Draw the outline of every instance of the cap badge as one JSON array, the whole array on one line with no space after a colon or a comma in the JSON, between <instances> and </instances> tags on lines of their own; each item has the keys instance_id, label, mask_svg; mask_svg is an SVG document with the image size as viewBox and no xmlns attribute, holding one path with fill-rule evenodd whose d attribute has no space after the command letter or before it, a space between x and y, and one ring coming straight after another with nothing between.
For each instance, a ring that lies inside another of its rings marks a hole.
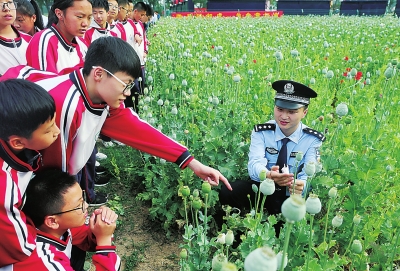
<instances>
[{"instance_id":1,"label":"cap badge","mask_svg":"<svg viewBox=\"0 0 400 271\"><path fill-rule=\"evenodd\" d=\"M295 92L294 90L294 86L290 83L286 83L288 84L285 84L284 88L284 92L285 94L289 94L289 95L294 93Z\"/></svg>"}]
</instances>

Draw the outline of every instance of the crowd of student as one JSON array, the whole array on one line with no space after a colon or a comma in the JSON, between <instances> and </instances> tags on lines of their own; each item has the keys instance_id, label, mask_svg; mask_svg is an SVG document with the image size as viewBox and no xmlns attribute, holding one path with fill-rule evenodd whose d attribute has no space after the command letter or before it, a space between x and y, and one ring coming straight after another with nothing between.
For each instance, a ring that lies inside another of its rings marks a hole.
<instances>
[{"instance_id":1,"label":"crowd of student","mask_svg":"<svg viewBox=\"0 0 400 271\"><path fill-rule=\"evenodd\" d=\"M0 270L82 270L86 251L96 251L92 258L97 270L119 270L120 261L111 242L116 223L117 215L109 208L101 206L88 216L88 205L99 206L107 201L107 196L94 192L96 176L96 141L101 133L104 139L108 138L177 164L182 169L188 167L199 177L215 186L221 181L230 189L230 184L220 172L203 164L192 157L186 147L171 139L141 119L136 112L137 98L144 86L145 66L149 43L146 38L145 24L153 14L151 8L143 2L131 3L126 0L55 0L49 13L46 29L35 0L0 0L0 183L0 214L2 237L0 244Z\"/></svg>"}]
</instances>

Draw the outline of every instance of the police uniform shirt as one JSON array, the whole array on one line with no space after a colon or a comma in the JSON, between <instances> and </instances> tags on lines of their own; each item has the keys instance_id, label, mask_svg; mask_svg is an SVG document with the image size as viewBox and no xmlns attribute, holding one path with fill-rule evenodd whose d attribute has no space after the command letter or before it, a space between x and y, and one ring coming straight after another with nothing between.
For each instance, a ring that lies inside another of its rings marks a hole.
<instances>
[{"instance_id":1,"label":"police uniform shirt","mask_svg":"<svg viewBox=\"0 0 400 271\"><path fill-rule=\"evenodd\" d=\"M272 120L264 124L256 125L255 129L252 132L248 166L248 170L250 178L255 181L260 181L259 174L265 167L269 171L277 162L279 151L282 145L282 140L285 136L274 120ZM300 122L298 127L295 132L288 137L291 140L287 143L288 161L289 172L294 173L302 164L304 165L309 162L315 162L319 161L319 148L321 147L324 136L320 133L311 129ZM307 180L307 176L303 168L297 175L295 179ZM299 151L303 152L303 158L298 165L296 170L296 155Z\"/></svg>"}]
</instances>

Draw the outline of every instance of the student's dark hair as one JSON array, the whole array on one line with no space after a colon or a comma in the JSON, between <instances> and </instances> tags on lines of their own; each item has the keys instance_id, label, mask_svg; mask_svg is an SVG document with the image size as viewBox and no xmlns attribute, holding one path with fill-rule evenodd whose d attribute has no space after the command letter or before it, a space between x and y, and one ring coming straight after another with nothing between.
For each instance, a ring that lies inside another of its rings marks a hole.
<instances>
[{"instance_id":1,"label":"student's dark hair","mask_svg":"<svg viewBox=\"0 0 400 271\"><path fill-rule=\"evenodd\" d=\"M146 16L154 16L154 11L150 4L146 4Z\"/></svg>"},{"instance_id":2,"label":"student's dark hair","mask_svg":"<svg viewBox=\"0 0 400 271\"><path fill-rule=\"evenodd\" d=\"M137 1L134 5L133 10L143 11L147 11L147 7L145 6L147 6L144 2L140 1L138 3Z\"/></svg>"},{"instance_id":3,"label":"student's dark hair","mask_svg":"<svg viewBox=\"0 0 400 271\"><path fill-rule=\"evenodd\" d=\"M63 11L63 12L68 8L73 6L74 1L85 1L83 0L54 0L53 5L52 5L48 15L48 19L47 28L49 28L53 23L56 24L58 23L58 18L55 13L55 9L59 9ZM90 2L92 1L87 0Z\"/></svg>"},{"instance_id":4,"label":"student's dark hair","mask_svg":"<svg viewBox=\"0 0 400 271\"><path fill-rule=\"evenodd\" d=\"M29 0L31 1L25 0L17 0L17 12L23 15L23 16L27 16L31 17L36 14L36 19L33 25L41 30L45 28L44 27L43 18L39 7L36 1L34 0Z\"/></svg>"},{"instance_id":5,"label":"student's dark hair","mask_svg":"<svg viewBox=\"0 0 400 271\"><path fill-rule=\"evenodd\" d=\"M102 37L97 39L90 45L85 58L83 73L85 76L89 75L93 66L100 66L106 69L112 73L120 72L124 72L133 77L134 78L139 78L141 71L140 60L133 47L118 37ZM112 75L106 74L110 77Z\"/></svg>"},{"instance_id":6,"label":"student's dark hair","mask_svg":"<svg viewBox=\"0 0 400 271\"><path fill-rule=\"evenodd\" d=\"M121 6L125 6L129 4L129 1L127 0L117 0L118 5Z\"/></svg>"},{"instance_id":7,"label":"student's dark hair","mask_svg":"<svg viewBox=\"0 0 400 271\"><path fill-rule=\"evenodd\" d=\"M36 174L34 178L30 180L26 190L26 201L22 209L22 210L27 216L31 218L36 227L38 227L42 225L46 216L61 212L64 205L65 205L64 194L77 183L75 177L58 169L46 169Z\"/></svg>"},{"instance_id":8,"label":"student's dark hair","mask_svg":"<svg viewBox=\"0 0 400 271\"><path fill-rule=\"evenodd\" d=\"M91 0L92 8L104 8L108 13L109 9L109 5L107 0Z\"/></svg>"},{"instance_id":9,"label":"student's dark hair","mask_svg":"<svg viewBox=\"0 0 400 271\"><path fill-rule=\"evenodd\" d=\"M15 135L24 137L28 139L31 138L32 134L40 125L53 118L56 110L55 103L53 99L48 92L38 85L34 83L21 79L11 79L0 82L0 119L1 123L0 128L0 138L7 141L11 135Z\"/></svg>"}]
</instances>

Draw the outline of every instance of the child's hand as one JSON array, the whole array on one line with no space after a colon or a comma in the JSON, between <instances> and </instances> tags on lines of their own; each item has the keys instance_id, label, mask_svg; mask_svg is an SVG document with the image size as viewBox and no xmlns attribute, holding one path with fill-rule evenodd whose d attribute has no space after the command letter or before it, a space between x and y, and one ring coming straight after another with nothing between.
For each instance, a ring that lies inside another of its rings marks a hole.
<instances>
[{"instance_id":1,"label":"child's hand","mask_svg":"<svg viewBox=\"0 0 400 271\"><path fill-rule=\"evenodd\" d=\"M97 245L102 246L106 246L111 245L111 239L113 234L116 227L116 220L118 216L110 209L106 207L101 208L96 210L91 216L89 222L89 226L91 231L96 237Z\"/></svg>"},{"instance_id":2,"label":"child's hand","mask_svg":"<svg viewBox=\"0 0 400 271\"><path fill-rule=\"evenodd\" d=\"M136 34L135 35L135 40L138 45L140 45L141 44L143 39L142 38L140 35Z\"/></svg>"}]
</instances>

